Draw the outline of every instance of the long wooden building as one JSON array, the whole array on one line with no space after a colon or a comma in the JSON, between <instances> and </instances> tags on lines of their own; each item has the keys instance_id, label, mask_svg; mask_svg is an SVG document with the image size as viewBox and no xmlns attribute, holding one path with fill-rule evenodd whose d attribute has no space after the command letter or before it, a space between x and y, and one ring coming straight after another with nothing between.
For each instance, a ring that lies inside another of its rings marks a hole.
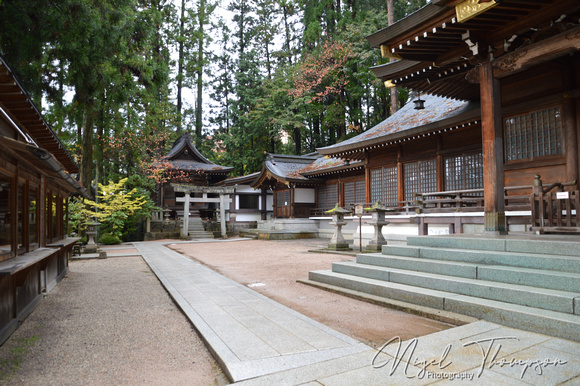
<instances>
[{"instance_id":1,"label":"long wooden building","mask_svg":"<svg viewBox=\"0 0 580 386\"><path fill-rule=\"evenodd\" d=\"M72 194L89 195L71 175L79 171L76 164L5 62L0 57L0 343L4 342L21 320L27 316L42 298L42 294L51 290L68 271L68 258L77 239L68 237L68 197Z\"/></svg>"},{"instance_id":2,"label":"long wooden building","mask_svg":"<svg viewBox=\"0 0 580 386\"><path fill-rule=\"evenodd\" d=\"M461 232L462 223L469 222L483 225L486 232L504 233L512 223L541 230L578 231L579 179L578 139L580 82L580 3L572 0L545 1L527 0L507 0L495 2L436 0L395 24L368 37L372 47L379 49L391 62L373 68L374 73L385 82L386 87L403 87L412 90L414 102L376 127L349 140L317 150L328 159L343 160L339 166L306 168L297 173L303 178L326 182L316 187L316 202L310 206L312 210L327 208L337 202L344 206L356 203L371 203L378 200L403 212L418 211L419 234L425 233L428 222L449 224L451 231ZM426 212L447 213L447 217L427 217ZM461 220L457 213L465 215Z\"/></svg>"}]
</instances>

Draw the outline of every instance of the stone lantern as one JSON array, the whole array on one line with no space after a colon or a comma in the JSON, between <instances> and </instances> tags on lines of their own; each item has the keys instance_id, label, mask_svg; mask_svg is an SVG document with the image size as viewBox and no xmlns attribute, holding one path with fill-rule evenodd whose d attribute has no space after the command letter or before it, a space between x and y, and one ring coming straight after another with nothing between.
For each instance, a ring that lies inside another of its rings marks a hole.
<instances>
[{"instance_id":1,"label":"stone lantern","mask_svg":"<svg viewBox=\"0 0 580 386\"><path fill-rule=\"evenodd\" d=\"M331 214L333 219L330 225L335 225L335 231L332 237L328 246L328 249L335 250L351 250L348 244L344 238L342 234L342 227L348 223L344 219L344 214L350 214L351 212L344 209L340 207L337 202L335 207L330 210L324 212L327 214Z\"/></svg>"},{"instance_id":2,"label":"stone lantern","mask_svg":"<svg viewBox=\"0 0 580 386\"><path fill-rule=\"evenodd\" d=\"M166 224L169 223L170 219L169 221L171 210L167 208L166 208L164 209L163 210L163 214L164 220Z\"/></svg>"},{"instance_id":3,"label":"stone lantern","mask_svg":"<svg viewBox=\"0 0 580 386\"><path fill-rule=\"evenodd\" d=\"M389 224L389 222L385 220L385 214L388 210L387 208L383 207L379 200L371 207L366 209L367 212L372 213L372 219L367 223L372 226L373 226L375 230L372 238L367 246L368 251L378 252L382 252L382 246L388 244L384 237L382 233L382 227Z\"/></svg>"},{"instance_id":4,"label":"stone lantern","mask_svg":"<svg viewBox=\"0 0 580 386\"><path fill-rule=\"evenodd\" d=\"M86 233L88 239L87 244L84 248L84 253L97 253L99 249L95 239L98 231L98 227L102 224L94 220L86 223L87 229Z\"/></svg>"}]
</instances>

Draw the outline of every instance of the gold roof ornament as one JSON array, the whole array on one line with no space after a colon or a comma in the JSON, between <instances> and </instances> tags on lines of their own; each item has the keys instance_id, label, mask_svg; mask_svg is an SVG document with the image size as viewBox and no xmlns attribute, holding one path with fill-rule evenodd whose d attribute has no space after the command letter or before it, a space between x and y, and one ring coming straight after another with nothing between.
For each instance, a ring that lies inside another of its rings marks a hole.
<instances>
[{"instance_id":1,"label":"gold roof ornament","mask_svg":"<svg viewBox=\"0 0 580 386\"><path fill-rule=\"evenodd\" d=\"M455 10L456 8L457 21L461 23L466 21L496 6L498 2L491 0L466 0L456 5Z\"/></svg>"},{"instance_id":2,"label":"gold roof ornament","mask_svg":"<svg viewBox=\"0 0 580 386\"><path fill-rule=\"evenodd\" d=\"M396 84L393 83L392 80L388 80L384 82L385 87L388 88L392 88L396 87Z\"/></svg>"},{"instance_id":3,"label":"gold roof ornament","mask_svg":"<svg viewBox=\"0 0 580 386\"><path fill-rule=\"evenodd\" d=\"M399 60L403 58L399 55L395 53L393 53L388 45L382 44L380 47L382 57L385 58L394 59Z\"/></svg>"}]
</instances>

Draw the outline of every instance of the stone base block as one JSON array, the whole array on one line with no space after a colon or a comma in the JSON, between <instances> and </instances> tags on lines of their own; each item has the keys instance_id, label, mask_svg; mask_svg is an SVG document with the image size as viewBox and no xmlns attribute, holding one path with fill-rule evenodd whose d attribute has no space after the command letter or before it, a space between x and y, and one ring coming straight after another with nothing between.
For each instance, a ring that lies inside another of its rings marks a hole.
<instances>
[{"instance_id":1,"label":"stone base block","mask_svg":"<svg viewBox=\"0 0 580 386\"><path fill-rule=\"evenodd\" d=\"M331 250L340 251L350 251L352 250L347 243L331 243L330 245L329 243L327 249Z\"/></svg>"},{"instance_id":2,"label":"stone base block","mask_svg":"<svg viewBox=\"0 0 580 386\"><path fill-rule=\"evenodd\" d=\"M387 243L386 241L383 243L378 244L370 243L366 246L365 251L372 252L382 252L382 247L383 245L387 245Z\"/></svg>"}]
</instances>

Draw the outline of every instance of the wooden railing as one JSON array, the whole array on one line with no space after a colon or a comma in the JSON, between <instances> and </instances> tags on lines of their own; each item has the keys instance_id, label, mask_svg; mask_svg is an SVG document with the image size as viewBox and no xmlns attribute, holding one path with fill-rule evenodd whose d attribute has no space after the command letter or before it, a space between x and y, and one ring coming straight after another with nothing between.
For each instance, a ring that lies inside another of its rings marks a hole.
<instances>
[{"instance_id":1,"label":"wooden railing","mask_svg":"<svg viewBox=\"0 0 580 386\"><path fill-rule=\"evenodd\" d=\"M472 190L449 191L425 193L415 193L415 202L420 212L445 212L468 211L482 211L484 203L483 193L483 189L470 189Z\"/></svg>"},{"instance_id":2,"label":"wooden railing","mask_svg":"<svg viewBox=\"0 0 580 386\"><path fill-rule=\"evenodd\" d=\"M533 191L530 197L532 231L533 230L539 233L549 232L580 233L580 192L577 190L571 190L565 191L565 187L576 185L576 181L561 183L555 183L544 188L540 179L540 176L536 176Z\"/></svg>"},{"instance_id":3,"label":"wooden railing","mask_svg":"<svg viewBox=\"0 0 580 386\"><path fill-rule=\"evenodd\" d=\"M415 200L411 201L400 201L384 204L385 207L389 209L390 214L402 214L406 215L418 213L439 213L462 212L480 212L484 211L484 204L483 189L471 189L467 190L448 191L425 193L415 193ZM505 209L512 211L530 211L530 196L532 189L532 185L526 186L505 187ZM326 208L314 208L310 210L310 217L331 217L325 214ZM355 203L347 204L346 209L354 213L354 209ZM363 203L364 207L370 207L375 203Z\"/></svg>"}]
</instances>

